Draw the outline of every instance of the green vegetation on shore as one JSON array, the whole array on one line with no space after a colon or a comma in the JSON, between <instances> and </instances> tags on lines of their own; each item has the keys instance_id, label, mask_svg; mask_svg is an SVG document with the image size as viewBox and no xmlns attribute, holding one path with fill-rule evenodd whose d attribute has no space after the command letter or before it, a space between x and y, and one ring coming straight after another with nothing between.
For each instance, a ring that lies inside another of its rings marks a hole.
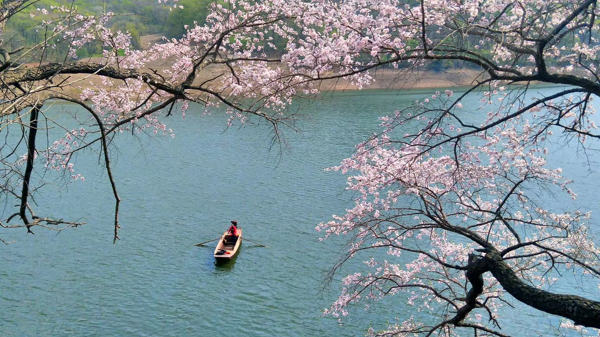
<instances>
[{"instance_id":1,"label":"green vegetation on shore","mask_svg":"<svg viewBox=\"0 0 600 337\"><path fill-rule=\"evenodd\" d=\"M215 1L209 0L182 0L177 2L175 7L171 4L160 4L155 0L88 0L84 1L42 0L29 7L17 14L8 22L4 34L4 40L13 50L23 46L31 46L41 42L47 33L44 29L40 29L43 20L48 19L42 15L35 14L43 9L48 9L52 6L75 6L81 14L100 14L110 12L116 14L108 25L113 31L126 31L131 34L134 48L141 48L141 36L154 34L163 35L169 38L180 38L185 32L184 25L192 26L196 22L200 24L204 23L210 6ZM101 45L90 45L79 50L77 54L81 58L100 55L102 51ZM64 46L59 46L53 50L48 50L48 57L58 57L65 54ZM184 7L183 11L179 6Z\"/></svg>"}]
</instances>

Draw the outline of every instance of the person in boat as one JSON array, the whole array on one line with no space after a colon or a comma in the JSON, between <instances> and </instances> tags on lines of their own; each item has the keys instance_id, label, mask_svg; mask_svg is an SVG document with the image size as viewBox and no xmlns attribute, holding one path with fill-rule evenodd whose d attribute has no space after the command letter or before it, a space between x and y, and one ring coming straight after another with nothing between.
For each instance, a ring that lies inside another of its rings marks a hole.
<instances>
[{"instance_id":1,"label":"person in boat","mask_svg":"<svg viewBox=\"0 0 600 337\"><path fill-rule=\"evenodd\" d=\"M237 221L231 221L231 225L228 231L228 234L227 241L232 243L236 243L237 240L239 235L237 227Z\"/></svg>"}]
</instances>

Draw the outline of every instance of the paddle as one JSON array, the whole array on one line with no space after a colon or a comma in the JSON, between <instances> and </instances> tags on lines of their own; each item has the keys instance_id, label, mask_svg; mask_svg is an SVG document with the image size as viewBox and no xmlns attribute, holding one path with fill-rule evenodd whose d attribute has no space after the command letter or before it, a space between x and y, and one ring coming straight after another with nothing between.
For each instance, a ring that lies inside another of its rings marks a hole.
<instances>
[{"instance_id":1,"label":"paddle","mask_svg":"<svg viewBox=\"0 0 600 337\"><path fill-rule=\"evenodd\" d=\"M202 246L207 243L215 241L220 239L222 237L218 237L218 238L203 242L196 244L194 245L197 246Z\"/></svg>"},{"instance_id":2,"label":"paddle","mask_svg":"<svg viewBox=\"0 0 600 337\"><path fill-rule=\"evenodd\" d=\"M261 247L270 248L267 246L262 244L249 240L245 237L241 238L246 241L248 241L257 245Z\"/></svg>"}]
</instances>

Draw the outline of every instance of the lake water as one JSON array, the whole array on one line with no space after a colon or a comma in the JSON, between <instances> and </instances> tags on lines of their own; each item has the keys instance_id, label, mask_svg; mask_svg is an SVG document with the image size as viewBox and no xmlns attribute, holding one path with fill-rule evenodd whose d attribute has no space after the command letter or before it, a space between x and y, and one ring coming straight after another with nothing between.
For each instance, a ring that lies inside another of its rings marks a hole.
<instances>
[{"instance_id":1,"label":"lake water","mask_svg":"<svg viewBox=\"0 0 600 337\"><path fill-rule=\"evenodd\" d=\"M220 114L204 116L189 110L185 119L175 115L165 122L175 130L176 138L136 138L129 136L119 139L114 167L122 202L120 241L112 245L112 221L114 204L106 175L97 166L97 155L88 154L78 157L75 168L87 178L61 190L59 179L38 198L40 215L87 221L86 226L58 233L37 228L34 235L26 235L24 230L1 231L2 238L16 241L1 247L0 272L0 335L8 336L361 336L371 324L378 328L413 309L402 305L401 299L387 300L368 312L359 309L341 323L331 317L322 317L321 312L337 297L339 284L324 285L324 276L333 265L342 248L342 240L321 242L314 226L350 206L352 195L344 193L345 176L323 171L350 155L355 144L377 131L378 117L425 96L428 91L399 94L394 92L365 92L341 93L301 108L306 115L298 124L301 133L285 130L287 145L280 153L278 144L272 148L268 128L262 125L225 130L226 118ZM237 259L225 265L216 265L212 256L213 243L198 248L194 244L215 238L227 228L230 220L238 220L247 238ZM503 327L509 332L516 327L528 333L551 334L553 330L540 330L541 323L552 320L530 311L517 311ZM581 200L593 200L593 187L584 180L600 178L598 173L580 165L574 165L567 155L555 158L559 166L573 166ZM266 249L251 242L266 244Z\"/></svg>"}]
</instances>

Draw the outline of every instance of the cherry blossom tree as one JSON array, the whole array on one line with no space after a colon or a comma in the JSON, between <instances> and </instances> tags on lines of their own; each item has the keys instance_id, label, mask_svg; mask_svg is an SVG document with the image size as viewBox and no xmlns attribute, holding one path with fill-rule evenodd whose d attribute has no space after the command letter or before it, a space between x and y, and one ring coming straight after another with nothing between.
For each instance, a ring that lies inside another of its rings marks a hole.
<instances>
[{"instance_id":1,"label":"cherry blossom tree","mask_svg":"<svg viewBox=\"0 0 600 337\"><path fill-rule=\"evenodd\" d=\"M507 294L536 309L571 319L575 325L598 328L600 324L597 279L600 274L600 251L588 231L590 214L577 211L555 213L541 205L540 199L530 197L531 191L540 185L557 192L561 191L573 199L577 196L569 187L570 181L562 177L562 169L549 169L545 156L548 150L531 141L546 132L518 118L445 148L440 152L431 150L432 144L439 144L464 132L460 127L433 128L416 136L404 136L410 141L394 140L398 135L393 132L400 125L410 129L410 125L431 125L433 120L421 114L407 121L408 110L383 119L384 132L358 146L356 154L333 169L348 174L348 189L357 192L355 204L347 213L319 226L326 235L351 235L348 251L332 272L339 270L350 258L365 257L367 269L345 277L342 295L327 312L336 316L348 314L348 307L363 300L370 301L397 294L405 294L406 303L439 315L441 319L433 324L415 321L411 318L382 332L383 335L452 334L462 335L460 328L503 336L498 319L500 309L506 302ZM554 294L543 289L556 282L559 275L572 271L597 280L584 291L590 298L573 295ZM437 101L437 108L446 109L449 102L446 98L445 104Z\"/></svg>"},{"instance_id":2,"label":"cherry blossom tree","mask_svg":"<svg viewBox=\"0 0 600 337\"><path fill-rule=\"evenodd\" d=\"M141 50L133 49L129 33L105 28L113 14L82 15L75 5L43 8L34 0L8 0L0 5L0 91L0 130L7 135L1 154L3 196L16 208L0 222L3 228L68 227L81 224L35 214L32 199L44 182L32 179L36 171L57 170L81 180L72 158L85 150L100 153L115 198L114 238L118 240L120 196L111 169L111 141L121 133L171 135L164 118L176 112L184 116L191 102L209 108L219 107L229 116L228 124L267 121L277 137L282 126L293 126L293 97L315 95L346 80L360 89L374 84L378 71L394 71L400 81L432 63L482 70L470 89L463 93L440 92L382 119L383 132L358 146L356 154L335 169L351 174L348 188L359 193L354 208L318 227L326 236L344 234L351 238L348 252L332 272L342 271L347 261L369 254L369 273L355 273L344 280L342 294L327 313L344 316L351 303L407 292L407 303L435 313L436 321L407 317L381 334L404 335L461 334L465 328L479 334L504 335L498 327L499 309L508 294L531 307L567 319L565 326L599 328L600 314L596 283L588 290L589 297L555 294L545 288L564 270L571 270L597 281L599 274L598 250L588 228L589 213L553 211L529 193L539 185L575 196L559 169L547 167L544 144L552 132L561 131L571 140L584 144L597 138L592 101L600 92L598 72L598 12L596 0L420 0L409 1L387 0L271 0L259 1L229 0L213 4L205 24L186 27L182 39L165 40ZM43 38L38 45L16 47L4 37L4 28L16 14L22 12L42 19L36 28ZM60 100L77 104L88 116L72 115L76 128L56 124L47 107ZM77 60L79 48L101 44L103 54L91 59ZM532 92L534 83L562 84L550 96ZM46 141L47 125L66 129L61 139ZM481 107L463 106L471 95L479 95ZM473 122L464 111L478 112L483 117ZM159 4L180 11L177 1Z\"/></svg>"},{"instance_id":3,"label":"cherry blossom tree","mask_svg":"<svg viewBox=\"0 0 600 337\"><path fill-rule=\"evenodd\" d=\"M390 65L409 72L430 62L451 61L479 67L483 72L470 89L456 96L452 91L438 92L382 119L382 132L357 146L356 153L332 169L348 175L348 189L356 194L354 207L316 228L327 238L333 235L349 236L348 250L332 271L331 279L354 259L365 259L365 267L343 279L341 296L325 313L340 317L347 315L352 304L364 303L367 308L375 301L395 294L403 304L415 307L402 312L424 313L421 318L408 314L386 330L371 330L372 335L507 335L501 330L500 313L509 296L542 312L565 318L561 326L596 335L600 326L600 252L589 228L592 216L586 212L553 210L532 192L542 188L576 198L560 168L548 168L546 143L553 133L561 130L565 141L577 141L583 148L597 137L592 101L598 93L597 1L453 1L377 2L345 1L324 12L332 39L326 42L320 31L314 45L339 44L331 49L346 55L338 68L362 76L362 84L372 80L363 71ZM568 271L586 277L585 288L577 294L557 294L547 288ZM536 82L562 84L547 96L534 90ZM481 104L472 105L474 94ZM353 43L338 46L350 39Z\"/></svg>"}]
</instances>

